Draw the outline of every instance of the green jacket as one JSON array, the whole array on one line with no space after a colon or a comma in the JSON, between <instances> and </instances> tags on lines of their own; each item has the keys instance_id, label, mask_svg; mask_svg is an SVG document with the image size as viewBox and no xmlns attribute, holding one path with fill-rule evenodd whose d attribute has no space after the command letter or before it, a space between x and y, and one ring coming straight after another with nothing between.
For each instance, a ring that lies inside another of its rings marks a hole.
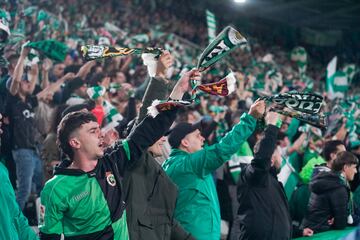
<instances>
[{"instance_id":1,"label":"green jacket","mask_svg":"<svg viewBox=\"0 0 360 240\"><path fill-rule=\"evenodd\" d=\"M16 201L15 194L11 184L8 176L8 172L5 166L0 162L0 204L1 208L0 213L0 239L15 240L34 240L39 239L35 233L28 224L28 222L26 218L23 214Z\"/></svg>"},{"instance_id":2,"label":"green jacket","mask_svg":"<svg viewBox=\"0 0 360 240\"><path fill-rule=\"evenodd\" d=\"M163 167L166 172L178 187L179 191L175 212L175 217L177 221L198 240L216 240L220 239L220 212L218 198L213 178L211 173L231 158L231 155L235 153L243 142L251 135L255 128L256 124L256 120L251 115L243 114L239 123L216 144L210 146L191 154L178 149L173 149L169 158L163 163Z\"/></svg>"}]
</instances>

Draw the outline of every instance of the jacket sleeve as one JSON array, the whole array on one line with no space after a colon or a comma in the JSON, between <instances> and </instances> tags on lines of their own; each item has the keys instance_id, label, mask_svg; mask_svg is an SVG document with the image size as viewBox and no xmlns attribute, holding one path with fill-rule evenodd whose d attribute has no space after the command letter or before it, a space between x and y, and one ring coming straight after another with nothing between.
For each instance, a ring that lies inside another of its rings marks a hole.
<instances>
[{"instance_id":1,"label":"jacket sleeve","mask_svg":"<svg viewBox=\"0 0 360 240\"><path fill-rule=\"evenodd\" d=\"M61 234L63 231L63 213L67 209L61 197L61 193L58 193L54 187L55 186L46 185L41 193L40 220L39 223L39 234L41 240L46 240L51 239L60 240Z\"/></svg>"},{"instance_id":2,"label":"jacket sleeve","mask_svg":"<svg viewBox=\"0 0 360 240\"><path fill-rule=\"evenodd\" d=\"M194 153L190 154L184 159L183 166L186 170L193 172L199 176L204 177L211 173L231 158L232 154L234 154L239 148L242 143L251 135L254 130L256 126L256 119L251 116L251 115L244 113L241 118L239 123L233 127L233 129L229 132L221 139L219 143L212 145Z\"/></svg>"},{"instance_id":3,"label":"jacket sleeve","mask_svg":"<svg viewBox=\"0 0 360 240\"><path fill-rule=\"evenodd\" d=\"M164 100L167 96L167 85L164 79L156 77L150 79L150 81L149 85L148 85L143 98L142 101L143 104L140 110L138 121L140 122L146 117L147 113L147 109L152 103L152 101L157 99L160 100Z\"/></svg>"},{"instance_id":4,"label":"jacket sleeve","mask_svg":"<svg viewBox=\"0 0 360 240\"><path fill-rule=\"evenodd\" d=\"M249 166L245 168L245 173L241 175L243 176L242 179L248 180L254 177L256 178L257 176L262 175L270 170L271 164L271 157L276 147L277 138L278 130L280 129L273 125L268 125L266 129L265 128L264 136L260 141L260 145L258 151L254 153L254 158Z\"/></svg>"},{"instance_id":5,"label":"jacket sleeve","mask_svg":"<svg viewBox=\"0 0 360 240\"><path fill-rule=\"evenodd\" d=\"M174 219L171 230L171 238L169 239L176 240L195 240L195 239L190 233L183 229L183 227Z\"/></svg>"},{"instance_id":6,"label":"jacket sleeve","mask_svg":"<svg viewBox=\"0 0 360 240\"><path fill-rule=\"evenodd\" d=\"M330 209L332 209L333 216L334 218L334 222L332 226L332 228L337 229L343 229L346 227L347 223L348 211L347 213L348 199L348 194L345 188L339 188L331 193L330 198Z\"/></svg>"}]
</instances>

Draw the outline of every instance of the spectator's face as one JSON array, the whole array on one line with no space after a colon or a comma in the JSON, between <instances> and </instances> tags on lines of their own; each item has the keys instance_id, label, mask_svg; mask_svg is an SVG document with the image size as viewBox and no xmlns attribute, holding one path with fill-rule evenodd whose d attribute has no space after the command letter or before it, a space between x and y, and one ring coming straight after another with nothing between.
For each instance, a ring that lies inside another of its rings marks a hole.
<instances>
[{"instance_id":1,"label":"spectator's face","mask_svg":"<svg viewBox=\"0 0 360 240\"><path fill-rule=\"evenodd\" d=\"M290 144L289 140L287 136L285 136L284 139L279 141L279 146L283 148L289 146Z\"/></svg>"},{"instance_id":2,"label":"spectator's face","mask_svg":"<svg viewBox=\"0 0 360 240\"><path fill-rule=\"evenodd\" d=\"M20 83L20 93L25 96L29 95L30 93L31 95L31 83L29 81L23 80Z\"/></svg>"},{"instance_id":3,"label":"spectator's face","mask_svg":"<svg viewBox=\"0 0 360 240\"><path fill-rule=\"evenodd\" d=\"M117 95L119 100L122 101L127 100L128 98L128 94L131 89L132 89L132 85L128 83L124 83L123 85L122 83L120 90L118 91L118 95Z\"/></svg>"},{"instance_id":4,"label":"spectator's face","mask_svg":"<svg viewBox=\"0 0 360 240\"><path fill-rule=\"evenodd\" d=\"M154 157L158 157L162 156L162 148L166 140L166 139L164 136L162 137L150 147L149 147L148 151L152 153Z\"/></svg>"},{"instance_id":5,"label":"spectator's face","mask_svg":"<svg viewBox=\"0 0 360 240\"><path fill-rule=\"evenodd\" d=\"M95 160L102 157L104 153L103 150L104 144L103 137L100 130L98 122L90 122L82 125L79 129L74 132L69 141L70 145L74 148L74 152L78 152L88 159L91 160Z\"/></svg>"},{"instance_id":6,"label":"spectator's face","mask_svg":"<svg viewBox=\"0 0 360 240\"><path fill-rule=\"evenodd\" d=\"M61 64L56 64L53 69L53 73L55 77L56 76L58 78L62 77L64 73L65 65L66 64L59 63Z\"/></svg>"},{"instance_id":7,"label":"spectator's face","mask_svg":"<svg viewBox=\"0 0 360 240\"><path fill-rule=\"evenodd\" d=\"M79 96L83 98L87 98L88 96L86 92L87 91L87 87L85 84L79 88L76 90L75 89L75 93Z\"/></svg>"},{"instance_id":8,"label":"spectator's face","mask_svg":"<svg viewBox=\"0 0 360 240\"><path fill-rule=\"evenodd\" d=\"M104 77L101 82L101 85L105 87L106 88L108 88L110 83L110 77Z\"/></svg>"},{"instance_id":9,"label":"spectator's face","mask_svg":"<svg viewBox=\"0 0 360 240\"><path fill-rule=\"evenodd\" d=\"M191 111L190 111L187 116L187 122L192 124L196 122L197 120L197 119L193 112Z\"/></svg>"},{"instance_id":10,"label":"spectator's face","mask_svg":"<svg viewBox=\"0 0 360 240\"><path fill-rule=\"evenodd\" d=\"M350 165L345 165L343 170L345 177L348 181L352 181L354 178L354 176L357 172L357 166L356 164L352 164Z\"/></svg>"},{"instance_id":11,"label":"spectator's face","mask_svg":"<svg viewBox=\"0 0 360 240\"><path fill-rule=\"evenodd\" d=\"M114 81L121 84L126 82L126 78L125 74L121 72L117 72Z\"/></svg>"},{"instance_id":12,"label":"spectator's face","mask_svg":"<svg viewBox=\"0 0 360 240\"><path fill-rule=\"evenodd\" d=\"M198 151L202 149L204 144L204 138L201 134L200 129L199 131L198 129L193 132L186 135L181 141L181 145L183 149L190 153L193 153Z\"/></svg>"}]
</instances>

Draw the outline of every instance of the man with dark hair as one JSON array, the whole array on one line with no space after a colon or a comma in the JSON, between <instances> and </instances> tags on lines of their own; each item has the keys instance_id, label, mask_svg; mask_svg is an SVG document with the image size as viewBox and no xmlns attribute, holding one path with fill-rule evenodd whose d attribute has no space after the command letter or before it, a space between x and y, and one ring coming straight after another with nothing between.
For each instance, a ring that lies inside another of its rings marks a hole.
<instances>
[{"instance_id":1,"label":"man with dark hair","mask_svg":"<svg viewBox=\"0 0 360 240\"><path fill-rule=\"evenodd\" d=\"M342 229L348 225L354 225L358 223L357 219L354 219L354 213L353 204L350 192L349 181L353 180L354 176L357 171L358 160L355 155L347 151L343 151L338 153L332 163L331 171L324 171L315 176L310 185L311 194L308 208L308 212L302 224L304 227L308 227L314 230L314 232L321 232L333 229Z\"/></svg>"},{"instance_id":2,"label":"man with dark hair","mask_svg":"<svg viewBox=\"0 0 360 240\"><path fill-rule=\"evenodd\" d=\"M64 91L64 100L66 100L66 104L71 106L74 105L79 104L83 104L86 100L88 97L87 92L86 94L87 87L86 83L80 77L76 77L75 79L68 84L67 85Z\"/></svg>"},{"instance_id":3,"label":"man with dark hair","mask_svg":"<svg viewBox=\"0 0 360 240\"><path fill-rule=\"evenodd\" d=\"M213 172L231 158L231 156L238 150L240 145L249 137L254 130L256 125L256 119L262 117L265 110L265 105L264 101L258 101L252 105L248 114L244 113L239 123L234 126L232 130L221 139L219 143L203 148L204 138L201 134L200 130L201 124L192 124L184 122L179 123L173 128L168 136L168 139L172 149L170 156L163 164L164 170L179 188L179 193L175 211L175 217L178 222L198 240L216 240L220 239L220 212L218 198L212 174Z\"/></svg>"},{"instance_id":4,"label":"man with dark hair","mask_svg":"<svg viewBox=\"0 0 360 240\"><path fill-rule=\"evenodd\" d=\"M147 116L123 142L117 142L104 154L103 138L95 116L87 112L76 112L66 115L59 125L58 132L58 143L63 152L67 154L72 161L61 165L55 170L55 176L46 183L41 195L41 201L39 230L41 239L60 239L60 234L64 234L66 239L129 239L126 221L124 195L122 185L122 178L139 160L145 150L156 142L169 128L176 116L176 109L162 112L154 118ZM188 79L183 79L176 84L170 98L180 100L189 85Z\"/></svg>"},{"instance_id":5,"label":"man with dark hair","mask_svg":"<svg viewBox=\"0 0 360 240\"><path fill-rule=\"evenodd\" d=\"M339 140L332 140L326 142L322 154L326 162L326 163L321 164L314 167L314 168L312 176L312 180L318 174L323 171L330 171L333 162L336 158L337 153L345 151L347 151L343 142Z\"/></svg>"}]
</instances>

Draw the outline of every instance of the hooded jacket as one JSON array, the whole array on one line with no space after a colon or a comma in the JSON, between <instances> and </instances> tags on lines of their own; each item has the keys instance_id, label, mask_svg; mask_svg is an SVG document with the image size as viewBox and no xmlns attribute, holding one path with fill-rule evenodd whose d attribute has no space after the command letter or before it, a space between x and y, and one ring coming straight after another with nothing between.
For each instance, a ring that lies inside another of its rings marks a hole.
<instances>
[{"instance_id":1,"label":"hooded jacket","mask_svg":"<svg viewBox=\"0 0 360 240\"><path fill-rule=\"evenodd\" d=\"M292 232L291 218L289 211L288 202L282 185L277 179L275 167L271 167L271 157L275 149L277 136L279 129L275 125L270 125L266 128L264 138L261 140L259 149L254 155L254 159L241 171L238 183L238 197L239 207L237 216L233 227L231 239L268 240L276 239L279 240L290 239Z\"/></svg>"},{"instance_id":2,"label":"hooded jacket","mask_svg":"<svg viewBox=\"0 0 360 240\"><path fill-rule=\"evenodd\" d=\"M329 230L330 228L337 229L341 229L345 228L347 224L349 196L350 190L338 173L332 172L320 172L311 182L309 186L310 188L311 194L308 206L308 212L303 222L304 228L308 227L317 232L321 232ZM328 224L328 220L332 219L333 217L335 222L331 225Z\"/></svg>"}]
</instances>

